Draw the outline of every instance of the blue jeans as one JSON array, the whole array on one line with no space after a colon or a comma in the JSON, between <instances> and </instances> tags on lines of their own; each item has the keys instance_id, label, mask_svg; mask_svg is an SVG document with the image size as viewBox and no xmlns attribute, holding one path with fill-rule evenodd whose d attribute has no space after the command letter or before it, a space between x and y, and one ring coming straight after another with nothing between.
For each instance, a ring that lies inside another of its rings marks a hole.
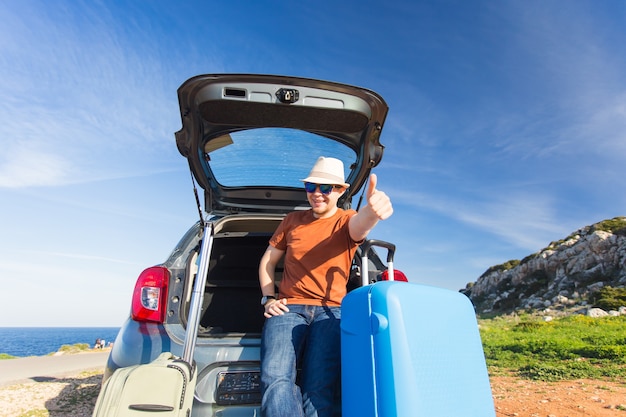
<instances>
[{"instance_id":1,"label":"blue jeans","mask_svg":"<svg viewBox=\"0 0 626 417\"><path fill-rule=\"evenodd\" d=\"M261 365L262 417L331 417L335 412L335 404L336 390L340 382L340 307L327 307L300 305L288 305L290 311L281 316L276 316L266 319L263 329L261 347ZM301 368L300 375L297 375L297 368Z\"/></svg>"}]
</instances>

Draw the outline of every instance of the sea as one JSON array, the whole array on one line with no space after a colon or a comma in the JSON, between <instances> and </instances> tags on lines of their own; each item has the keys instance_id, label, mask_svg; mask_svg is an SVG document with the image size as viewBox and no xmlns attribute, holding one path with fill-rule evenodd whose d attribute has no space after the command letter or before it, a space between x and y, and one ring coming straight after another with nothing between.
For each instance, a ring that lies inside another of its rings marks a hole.
<instances>
[{"instance_id":1,"label":"sea","mask_svg":"<svg viewBox=\"0 0 626 417\"><path fill-rule=\"evenodd\" d=\"M114 341L120 328L116 327L0 327L0 354L4 353L17 357L42 356L57 352L64 345L72 345L80 343L85 343L93 348L97 339L104 339L106 345Z\"/></svg>"}]
</instances>

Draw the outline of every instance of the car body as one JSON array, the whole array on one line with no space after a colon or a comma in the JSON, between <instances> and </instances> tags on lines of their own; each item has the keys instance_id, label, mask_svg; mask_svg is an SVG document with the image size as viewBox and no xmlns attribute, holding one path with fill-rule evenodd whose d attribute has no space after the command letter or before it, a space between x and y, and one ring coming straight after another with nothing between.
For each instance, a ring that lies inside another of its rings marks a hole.
<instances>
[{"instance_id":1,"label":"car body","mask_svg":"<svg viewBox=\"0 0 626 417\"><path fill-rule=\"evenodd\" d=\"M339 202L339 207L352 208L352 198L363 189L371 171L381 160L384 148L379 139L388 109L382 97L367 89L331 82L295 77L237 74L218 74L193 77L182 84L178 91L182 128L175 134L178 150L187 159L195 180L204 192L204 208L208 221L213 223L214 236L194 358L198 368L198 379L192 416L257 416L260 408L259 374L260 336L264 320L258 276L258 264L272 234L287 212L310 209L301 181L319 156L332 156L342 160L347 170L346 179L350 186ZM140 274L133 295L131 314L117 336L105 370L105 380L118 368L149 362L167 350L181 357L189 312L193 283L198 271L198 259L203 221L197 221L184 235L165 262L147 269ZM386 267L372 249L367 255L368 281L374 281ZM359 248L352 266L350 286L359 286L363 280L359 276L362 253ZM279 264L277 279L282 275Z\"/></svg>"}]
</instances>

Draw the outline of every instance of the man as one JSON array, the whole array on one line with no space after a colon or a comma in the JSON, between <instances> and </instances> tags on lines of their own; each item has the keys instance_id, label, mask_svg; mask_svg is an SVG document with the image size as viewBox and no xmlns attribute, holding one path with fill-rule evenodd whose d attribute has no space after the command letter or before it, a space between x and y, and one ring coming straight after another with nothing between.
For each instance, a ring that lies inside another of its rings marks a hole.
<instances>
[{"instance_id":1,"label":"man","mask_svg":"<svg viewBox=\"0 0 626 417\"><path fill-rule=\"evenodd\" d=\"M376 189L377 177L372 173L367 191L367 205L357 211L338 208L337 201L350 185L345 183L343 163L335 158L319 157L308 177L303 180L311 210L292 212L285 217L270 240L269 245L260 262L259 277L266 320L262 333L261 360L262 414L266 417L333 416L335 389L338 385L340 373L340 305L345 294L351 263L357 248L378 221L388 218L394 210L386 194ZM284 254L284 270L278 293L275 294L275 269ZM301 368L300 383L296 386L296 369Z\"/></svg>"}]
</instances>

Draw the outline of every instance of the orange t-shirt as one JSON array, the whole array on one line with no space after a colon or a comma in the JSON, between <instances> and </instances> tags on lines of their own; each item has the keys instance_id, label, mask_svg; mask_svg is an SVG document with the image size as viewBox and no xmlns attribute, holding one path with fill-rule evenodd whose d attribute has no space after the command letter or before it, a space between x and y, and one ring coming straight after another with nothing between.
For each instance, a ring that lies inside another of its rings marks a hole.
<instances>
[{"instance_id":1,"label":"orange t-shirt","mask_svg":"<svg viewBox=\"0 0 626 417\"><path fill-rule=\"evenodd\" d=\"M348 226L349 219L357 213L353 210L338 209L334 215L328 218L320 219L316 218L311 210L292 212L286 216L276 230L269 243L276 248L285 252L283 277L279 287L279 298L287 298L288 303L324 306L340 306L343 298L346 294L346 287L349 276L352 259L360 242L355 242L350 236Z\"/></svg>"}]
</instances>

